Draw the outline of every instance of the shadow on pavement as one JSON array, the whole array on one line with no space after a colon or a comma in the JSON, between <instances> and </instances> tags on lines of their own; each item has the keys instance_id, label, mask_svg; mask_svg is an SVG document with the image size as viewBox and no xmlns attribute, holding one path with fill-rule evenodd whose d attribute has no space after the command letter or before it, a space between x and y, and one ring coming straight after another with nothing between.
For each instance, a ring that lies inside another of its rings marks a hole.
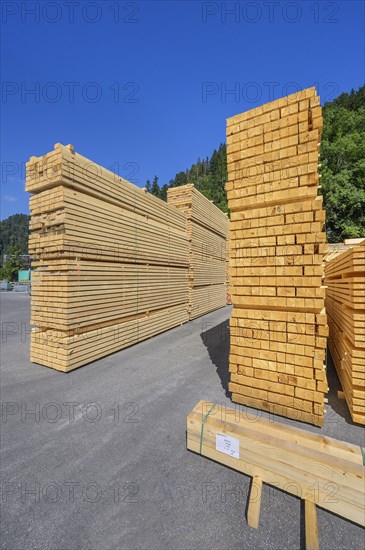
<instances>
[{"instance_id":1,"label":"shadow on pavement","mask_svg":"<svg viewBox=\"0 0 365 550\"><path fill-rule=\"evenodd\" d=\"M342 390L340 382L329 350L327 350L327 376L329 391L327 396L330 407L349 424L354 425L345 399L341 399L337 397L337 392Z\"/></svg>"},{"instance_id":2,"label":"shadow on pavement","mask_svg":"<svg viewBox=\"0 0 365 550\"><path fill-rule=\"evenodd\" d=\"M228 391L229 373L228 369L229 363L229 347L230 343L229 330L229 320L227 320L217 325L207 322L203 322L201 336L202 340L208 351L211 361L215 365L217 373L220 379L222 386L225 391L226 396L230 398L232 394Z\"/></svg>"}]
</instances>

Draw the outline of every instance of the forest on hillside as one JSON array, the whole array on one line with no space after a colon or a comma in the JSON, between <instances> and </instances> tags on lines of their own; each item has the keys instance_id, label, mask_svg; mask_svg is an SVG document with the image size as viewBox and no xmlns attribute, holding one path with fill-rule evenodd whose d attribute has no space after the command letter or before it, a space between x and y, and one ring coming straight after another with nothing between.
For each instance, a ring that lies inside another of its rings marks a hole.
<instances>
[{"instance_id":1,"label":"forest on hillside","mask_svg":"<svg viewBox=\"0 0 365 550\"><path fill-rule=\"evenodd\" d=\"M347 238L365 237L365 85L356 92L344 93L331 102L326 103L323 107L323 132L321 144L321 187L320 191L323 195L326 212L326 231L329 242L340 242ZM213 153L210 158L200 159L188 169L180 172L167 184L159 186L157 176L152 183L147 180L146 187L148 191L166 201L167 188L192 183L200 191L224 211L228 212L225 187L227 177L226 148L225 144L221 144Z\"/></svg>"},{"instance_id":2,"label":"forest on hillside","mask_svg":"<svg viewBox=\"0 0 365 550\"><path fill-rule=\"evenodd\" d=\"M0 259L3 254L9 254L15 251L19 254L27 254L28 247L29 217L27 214L15 214L1 221L0 222Z\"/></svg>"},{"instance_id":3,"label":"forest on hillside","mask_svg":"<svg viewBox=\"0 0 365 550\"><path fill-rule=\"evenodd\" d=\"M321 146L321 191L324 197L324 204L326 211L326 231L329 242L338 242L348 238L365 237L365 85L356 92L342 94L333 101L325 104L323 110L324 125Z\"/></svg>"},{"instance_id":4,"label":"forest on hillside","mask_svg":"<svg viewBox=\"0 0 365 550\"><path fill-rule=\"evenodd\" d=\"M321 187L320 191L323 195L326 212L326 230L329 242L340 242L347 238L365 237L365 85L357 91L342 94L334 100L325 104L323 108L324 125L321 146ZM183 185L187 183L194 183L197 189L224 211L228 213L225 185L227 178L226 145L222 143L210 156L196 161L191 167L179 172L167 183L160 185L157 176L145 183L147 191L166 201L168 188ZM17 251L22 254L27 253L27 244L29 217L25 214L16 214L0 222L0 255Z\"/></svg>"}]
</instances>

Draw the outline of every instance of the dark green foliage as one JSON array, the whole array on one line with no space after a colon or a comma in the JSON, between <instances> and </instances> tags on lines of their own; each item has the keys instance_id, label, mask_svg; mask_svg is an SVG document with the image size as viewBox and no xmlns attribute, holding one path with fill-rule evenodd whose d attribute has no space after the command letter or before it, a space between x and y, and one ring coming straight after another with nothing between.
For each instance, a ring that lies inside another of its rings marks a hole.
<instances>
[{"instance_id":1,"label":"dark green foliage","mask_svg":"<svg viewBox=\"0 0 365 550\"><path fill-rule=\"evenodd\" d=\"M2 261L3 254L10 254L10 249L15 247L19 252L21 254L27 254L28 248L29 218L29 216L25 214L15 214L0 222L0 256Z\"/></svg>"},{"instance_id":2,"label":"dark green foliage","mask_svg":"<svg viewBox=\"0 0 365 550\"><path fill-rule=\"evenodd\" d=\"M333 101L324 105L323 110L324 125L321 148L321 183L327 217L326 229L329 242L338 242L346 238L365 237L365 85L356 92L344 93ZM197 189L224 211L228 212L225 188L225 183L227 178L226 155L226 144L221 144L218 149L213 152L212 156L203 160L198 159L188 170L179 172L170 182L168 186L165 184L156 195L166 201L167 188L194 183Z\"/></svg>"},{"instance_id":3,"label":"dark green foliage","mask_svg":"<svg viewBox=\"0 0 365 550\"><path fill-rule=\"evenodd\" d=\"M357 110L365 106L365 86L363 86L356 92L353 88L350 93L343 93L331 102L324 105L332 105L336 107L341 107L345 108L349 110Z\"/></svg>"},{"instance_id":4,"label":"dark green foliage","mask_svg":"<svg viewBox=\"0 0 365 550\"><path fill-rule=\"evenodd\" d=\"M166 184L164 184L161 189L160 192L160 198L165 201L167 201L167 190L169 186Z\"/></svg>"},{"instance_id":5,"label":"dark green foliage","mask_svg":"<svg viewBox=\"0 0 365 550\"><path fill-rule=\"evenodd\" d=\"M350 94L344 93L330 103L325 104L323 110L324 125L321 146L321 182L327 221L326 225L328 242L338 242L348 238L365 237L365 85L356 92L352 90Z\"/></svg>"},{"instance_id":6,"label":"dark green foliage","mask_svg":"<svg viewBox=\"0 0 365 550\"><path fill-rule=\"evenodd\" d=\"M218 149L214 151L210 159L208 157L203 160L198 159L196 163L192 165L190 169L177 173L175 177L169 183L169 185L165 184L160 188L158 185L158 179L155 175L152 186L148 190L153 194L166 201L167 199L167 189L170 187L176 187L190 183L194 183L195 187L225 212L228 212L225 185L227 178L226 145L222 143Z\"/></svg>"},{"instance_id":7,"label":"dark green foliage","mask_svg":"<svg viewBox=\"0 0 365 550\"><path fill-rule=\"evenodd\" d=\"M18 271L24 267L24 261L20 255L21 253L19 248L15 246L10 246L7 250L7 260L5 264L0 268L0 279L5 279L9 281L17 281Z\"/></svg>"},{"instance_id":8,"label":"dark green foliage","mask_svg":"<svg viewBox=\"0 0 365 550\"><path fill-rule=\"evenodd\" d=\"M155 176L152 183L151 190L151 194L155 195L156 197L160 198L161 192L160 193L160 188L158 184L158 178L159 177Z\"/></svg>"}]
</instances>

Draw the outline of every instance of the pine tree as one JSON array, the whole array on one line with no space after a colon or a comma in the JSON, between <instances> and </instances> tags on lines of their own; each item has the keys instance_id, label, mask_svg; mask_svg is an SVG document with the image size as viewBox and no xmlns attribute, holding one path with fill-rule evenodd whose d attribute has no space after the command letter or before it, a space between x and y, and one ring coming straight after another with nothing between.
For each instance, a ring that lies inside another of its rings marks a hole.
<instances>
[{"instance_id":1,"label":"pine tree","mask_svg":"<svg viewBox=\"0 0 365 550\"><path fill-rule=\"evenodd\" d=\"M158 183L158 178L156 175L153 180L151 190L151 194L155 195L156 197L160 198L160 189Z\"/></svg>"},{"instance_id":2,"label":"pine tree","mask_svg":"<svg viewBox=\"0 0 365 550\"><path fill-rule=\"evenodd\" d=\"M160 198L165 201L167 201L167 191L169 187L167 184L164 184L161 189L160 192Z\"/></svg>"}]
</instances>

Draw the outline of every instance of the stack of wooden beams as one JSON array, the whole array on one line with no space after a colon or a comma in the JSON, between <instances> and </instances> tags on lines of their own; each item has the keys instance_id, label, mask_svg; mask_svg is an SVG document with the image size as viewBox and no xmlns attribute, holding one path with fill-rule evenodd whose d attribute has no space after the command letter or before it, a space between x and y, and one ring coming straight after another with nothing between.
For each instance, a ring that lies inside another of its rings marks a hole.
<instances>
[{"instance_id":1,"label":"stack of wooden beams","mask_svg":"<svg viewBox=\"0 0 365 550\"><path fill-rule=\"evenodd\" d=\"M26 190L34 194L30 199L31 220L30 225L29 251L35 268L32 285L32 324L36 325L31 336L31 361L63 371L68 371L188 321L187 303L188 289L188 241L186 231L186 217L176 209L107 170L74 152L73 147L56 144L53 151L40 158L32 157L27 166Z\"/></svg>"},{"instance_id":2,"label":"stack of wooden beams","mask_svg":"<svg viewBox=\"0 0 365 550\"><path fill-rule=\"evenodd\" d=\"M327 331L326 315L324 310L323 259L327 247L323 230L325 215L322 209L322 198L317 196L319 176L317 172L322 123L320 101L313 87L230 118L227 122L228 204L231 211L230 234L230 292L234 308L231 321L230 386L233 401L317 425L323 425L324 405L324 393L328 390L324 363Z\"/></svg>"},{"instance_id":3,"label":"stack of wooden beams","mask_svg":"<svg viewBox=\"0 0 365 550\"><path fill-rule=\"evenodd\" d=\"M168 189L168 204L172 205L183 212L187 218L187 231L189 239L189 318L193 319L225 305L227 301L226 266L226 258L228 226L228 218L221 210L194 188L193 183Z\"/></svg>"},{"instance_id":4,"label":"stack of wooden beams","mask_svg":"<svg viewBox=\"0 0 365 550\"><path fill-rule=\"evenodd\" d=\"M329 331L329 346L332 358L338 374L353 421L365 425L365 283L365 239L362 243L336 256L325 265L326 295L326 309L328 317Z\"/></svg>"},{"instance_id":5,"label":"stack of wooden beams","mask_svg":"<svg viewBox=\"0 0 365 550\"><path fill-rule=\"evenodd\" d=\"M229 240L228 240L230 233L230 231L228 231L227 244L226 267L226 273L227 293L227 305L232 305L232 302L231 297L228 291L229 287L230 287L229 280L229 252L230 254Z\"/></svg>"},{"instance_id":6,"label":"stack of wooden beams","mask_svg":"<svg viewBox=\"0 0 365 550\"><path fill-rule=\"evenodd\" d=\"M362 448L359 446L260 417L250 418L236 409L230 409L223 404L200 401L187 416L187 448L195 452L252 477L252 482L247 511L248 524L256 529L259 525L261 503L264 497L263 484L267 483L280 490L301 498L305 503L305 521L306 549L314 550L319 548L316 512L316 505L365 527L364 507L365 503L365 482Z\"/></svg>"}]
</instances>

